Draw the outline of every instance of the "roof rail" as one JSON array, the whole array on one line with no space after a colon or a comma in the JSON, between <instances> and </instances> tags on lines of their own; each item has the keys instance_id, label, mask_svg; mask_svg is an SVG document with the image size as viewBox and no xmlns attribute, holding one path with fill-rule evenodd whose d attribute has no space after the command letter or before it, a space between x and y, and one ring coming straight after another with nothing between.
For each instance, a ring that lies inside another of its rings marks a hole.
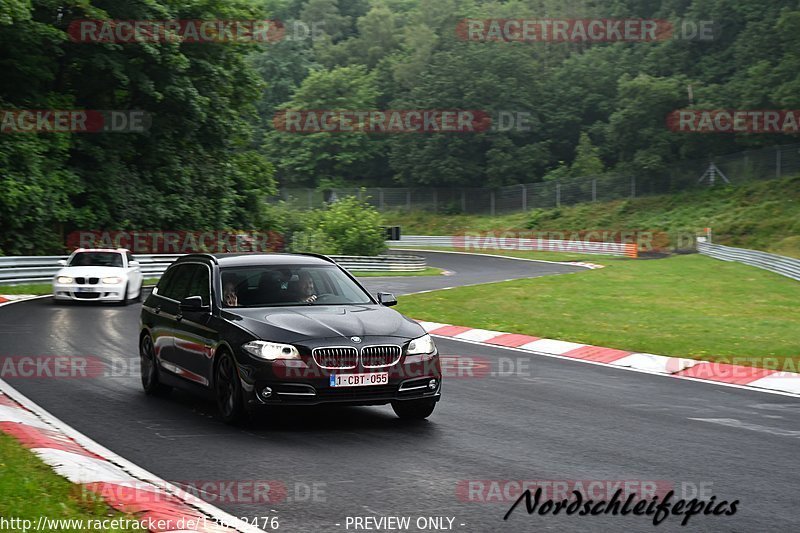
<instances>
[{"instance_id":1,"label":"roof rail","mask_svg":"<svg viewBox=\"0 0 800 533\"><path fill-rule=\"evenodd\" d=\"M208 253L190 253L179 257L177 261L180 261L189 258L197 258L210 259L213 263L218 264L217 257L212 254Z\"/></svg>"},{"instance_id":2,"label":"roof rail","mask_svg":"<svg viewBox=\"0 0 800 533\"><path fill-rule=\"evenodd\" d=\"M321 259L331 263L336 263L334 260L329 257L325 255L321 254L306 252L298 252L293 254L293 255L297 255L313 257Z\"/></svg>"}]
</instances>

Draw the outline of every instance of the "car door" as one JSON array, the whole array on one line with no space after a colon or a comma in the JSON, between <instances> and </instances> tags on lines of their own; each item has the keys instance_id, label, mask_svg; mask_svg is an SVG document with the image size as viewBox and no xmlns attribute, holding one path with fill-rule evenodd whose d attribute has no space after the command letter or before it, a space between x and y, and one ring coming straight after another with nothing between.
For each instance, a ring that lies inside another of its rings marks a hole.
<instances>
[{"instance_id":1,"label":"car door","mask_svg":"<svg viewBox=\"0 0 800 533\"><path fill-rule=\"evenodd\" d=\"M157 356L162 368L174 374L181 375L182 371L176 360L175 345L176 336L180 334L180 326L177 319L180 312L179 301L188 293L195 265L191 264L179 264L170 268L154 292L154 303L152 310L154 321L157 325L153 330L152 334Z\"/></svg>"},{"instance_id":2,"label":"car door","mask_svg":"<svg viewBox=\"0 0 800 533\"><path fill-rule=\"evenodd\" d=\"M183 377L202 385L209 385L211 376L213 347L217 345L219 337L218 332L212 327L213 323L211 311L211 268L206 264L193 264L192 278L185 297L200 296L208 310L197 311L181 310L176 318L178 332L175 337L175 362L183 371Z\"/></svg>"}]
</instances>

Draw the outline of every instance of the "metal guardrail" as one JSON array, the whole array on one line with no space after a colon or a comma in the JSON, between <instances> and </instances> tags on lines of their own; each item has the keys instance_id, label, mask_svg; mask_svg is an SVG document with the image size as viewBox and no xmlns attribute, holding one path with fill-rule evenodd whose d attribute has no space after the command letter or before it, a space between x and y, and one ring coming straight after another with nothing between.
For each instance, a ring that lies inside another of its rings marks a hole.
<instances>
[{"instance_id":1,"label":"metal guardrail","mask_svg":"<svg viewBox=\"0 0 800 533\"><path fill-rule=\"evenodd\" d=\"M743 249L714 244L698 242L698 251L702 254L714 258L726 261L741 263L766 270L800 281L800 259L792 258L755 250Z\"/></svg>"},{"instance_id":2,"label":"metal guardrail","mask_svg":"<svg viewBox=\"0 0 800 533\"><path fill-rule=\"evenodd\" d=\"M0 257L0 285L8 285L25 283L50 282L61 267L57 261L67 259L69 256L13 256L11 257ZM344 268L351 271L366 272L417 272L425 270L427 266L426 260L421 257L406 255L387 255L374 257L344 256L331 256L334 260ZM139 262L145 279L159 278L166 270L180 255L134 255L134 259Z\"/></svg>"},{"instance_id":3,"label":"metal guardrail","mask_svg":"<svg viewBox=\"0 0 800 533\"><path fill-rule=\"evenodd\" d=\"M387 245L393 248L432 246L454 248L466 251L483 251L502 250L559 252L600 255L638 257L638 252L636 244L627 244L606 242L514 238L490 235L478 236L463 235L459 236L423 236L409 235L402 236L400 241L388 241Z\"/></svg>"}]
</instances>

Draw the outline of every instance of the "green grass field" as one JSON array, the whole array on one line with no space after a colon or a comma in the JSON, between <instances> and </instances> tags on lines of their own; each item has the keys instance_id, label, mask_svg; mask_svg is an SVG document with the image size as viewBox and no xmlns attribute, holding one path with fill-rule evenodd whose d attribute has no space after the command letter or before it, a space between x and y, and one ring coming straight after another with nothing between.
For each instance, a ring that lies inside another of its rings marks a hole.
<instances>
[{"instance_id":1,"label":"green grass field","mask_svg":"<svg viewBox=\"0 0 800 533\"><path fill-rule=\"evenodd\" d=\"M15 518L31 520L35 525L41 515L53 519L81 519L85 520L106 519L133 519L134 517L117 513L96 497L54 473L52 469L10 436L0 433L0 516L10 519ZM131 529L109 529L106 531L145 531L135 527ZM76 532L86 530L64 528L57 531ZM11 529L11 531L22 531L22 529Z\"/></svg>"},{"instance_id":2,"label":"green grass field","mask_svg":"<svg viewBox=\"0 0 800 533\"><path fill-rule=\"evenodd\" d=\"M794 280L744 265L719 261L698 254L658 260L628 260L581 256L585 260L608 266L603 269L574 274L498 283L402 297L398 310L417 319L572 341L633 351L720 361L756 366L773 366L779 362L789 371L800 366L800 314L796 311L800 297L800 285ZM535 252L500 252L504 255L541 259L548 256Z\"/></svg>"},{"instance_id":3,"label":"green grass field","mask_svg":"<svg viewBox=\"0 0 800 533\"><path fill-rule=\"evenodd\" d=\"M768 251L789 256L800 257L800 177L749 183L738 187L721 187L666 196L655 196L609 202L590 203L558 208L536 210L493 217L486 215L446 215L425 211L413 212L397 211L384 214L387 224L401 226L405 235L452 235L466 232L521 231L639 230L665 232L671 235L684 234L693 235L707 227L713 228L716 243Z\"/></svg>"}]
</instances>

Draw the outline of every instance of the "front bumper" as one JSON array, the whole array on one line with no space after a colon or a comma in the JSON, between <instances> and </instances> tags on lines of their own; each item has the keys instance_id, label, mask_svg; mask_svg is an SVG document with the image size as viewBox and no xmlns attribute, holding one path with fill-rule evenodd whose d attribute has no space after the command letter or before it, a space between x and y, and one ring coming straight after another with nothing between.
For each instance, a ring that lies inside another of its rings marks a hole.
<instances>
[{"instance_id":1,"label":"front bumper","mask_svg":"<svg viewBox=\"0 0 800 533\"><path fill-rule=\"evenodd\" d=\"M53 283L53 295L56 300L71 301L114 301L118 302L125 300L125 284L112 285L100 284L91 285L63 284Z\"/></svg>"},{"instance_id":2,"label":"front bumper","mask_svg":"<svg viewBox=\"0 0 800 533\"><path fill-rule=\"evenodd\" d=\"M442 374L438 353L423 360L409 360L405 355L399 363L385 368L359 368L347 370L326 370L310 363L307 368L286 367L280 362L265 365L249 366L240 366L242 381L248 404L252 407L275 405L318 405L327 404L350 405L382 405L395 401L426 399L437 401L441 398ZM330 387L330 374L365 374L387 372L389 377L387 384L354 387Z\"/></svg>"}]
</instances>

